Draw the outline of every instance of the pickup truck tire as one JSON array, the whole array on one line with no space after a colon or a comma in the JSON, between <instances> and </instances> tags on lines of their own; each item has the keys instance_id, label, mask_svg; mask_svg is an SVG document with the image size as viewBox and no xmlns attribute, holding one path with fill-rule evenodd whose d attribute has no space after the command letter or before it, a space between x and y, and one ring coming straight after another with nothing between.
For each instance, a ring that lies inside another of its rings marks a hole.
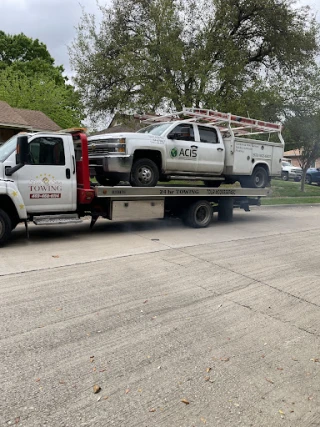
<instances>
[{"instance_id":1,"label":"pickup truck tire","mask_svg":"<svg viewBox=\"0 0 320 427\"><path fill-rule=\"evenodd\" d=\"M0 210L0 246L3 246L8 240L10 236L12 230L12 226L10 218L6 212L1 209Z\"/></svg>"},{"instance_id":2,"label":"pickup truck tire","mask_svg":"<svg viewBox=\"0 0 320 427\"><path fill-rule=\"evenodd\" d=\"M187 207L187 209L184 213L183 218L184 223L189 226L195 228L202 228L206 227L211 223L213 215L213 207L208 201L204 200L198 200Z\"/></svg>"},{"instance_id":3,"label":"pickup truck tire","mask_svg":"<svg viewBox=\"0 0 320 427\"><path fill-rule=\"evenodd\" d=\"M139 159L134 162L132 168L131 173L130 184L134 187L155 187L159 180L159 170L157 165L152 160L145 158Z\"/></svg>"},{"instance_id":4,"label":"pickup truck tire","mask_svg":"<svg viewBox=\"0 0 320 427\"><path fill-rule=\"evenodd\" d=\"M240 182L241 183L241 187L254 188L263 188L267 187L269 180L268 174L265 168L260 166L257 166L254 170L251 176L243 178Z\"/></svg>"},{"instance_id":5,"label":"pickup truck tire","mask_svg":"<svg viewBox=\"0 0 320 427\"><path fill-rule=\"evenodd\" d=\"M305 181L308 185L312 185L312 179L311 175L307 174L309 175L306 175L306 177Z\"/></svg>"},{"instance_id":6,"label":"pickup truck tire","mask_svg":"<svg viewBox=\"0 0 320 427\"><path fill-rule=\"evenodd\" d=\"M284 181L288 181L289 180L289 176L288 172L283 172L281 176L282 180Z\"/></svg>"},{"instance_id":7,"label":"pickup truck tire","mask_svg":"<svg viewBox=\"0 0 320 427\"><path fill-rule=\"evenodd\" d=\"M105 186L115 186L119 184L120 180L114 179L109 179L103 176L97 175L96 178L97 181L100 185Z\"/></svg>"},{"instance_id":8,"label":"pickup truck tire","mask_svg":"<svg viewBox=\"0 0 320 427\"><path fill-rule=\"evenodd\" d=\"M207 180L203 181L205 186L211 188L216 188L220 187L220 186L222 183L222 181L214 181Z\"/></svg>"}]
</instances>

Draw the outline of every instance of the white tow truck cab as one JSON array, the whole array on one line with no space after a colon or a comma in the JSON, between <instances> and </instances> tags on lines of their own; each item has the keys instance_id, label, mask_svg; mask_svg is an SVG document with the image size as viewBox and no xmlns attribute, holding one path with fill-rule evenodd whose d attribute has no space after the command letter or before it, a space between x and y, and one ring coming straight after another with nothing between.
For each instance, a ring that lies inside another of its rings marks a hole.
<instances>
[{"instance_id":1,"label":"white tow truck cab","mask_svg":"<svg viewBox=\"0 0 320 427\"><path fill-rule=\"evenodd\" d=\"M15 136L0 147L0 246L4 245L10 237L12 231L18 223L24 222L28 236L28 224L31 220L37 225L64 224L78 222L85 216L91 216L91 228L99 217L111 220L140 220L159 218L170 216L181 218L187 225L198 228L208 226L212 219L213 212L217 211L220 220L228 221L232 219L234 206L248 211L250 205L260 205L260 198L269 194L267 189L224 188L220 189L207 188L203 186L196 187L160 186L153 188L135 188L126 186L110 187L93 184L90 179L87 135L79 129L75 130L50 133L26 133Z\"/></svg>"},{"instance_id":2,"label":"white tow truck cab","mask_svg":"<svg viewBox=\"0 0 320 427\"><path fill-rule=\"evenodd\" d=\"M281 161L284 149L284 143L281 133L282 125L209 110L187 108L172 116L138 116L143 123L151 125L134 133L110 133L89 137L89 161L91 170L101 184L115 185L121 181L129 181L132 186L145 187L153 187L159 181L167 181L172 179L185 180L203 180L208 187L218 187L222 183L232 183L239 181L242 187L265 188L272 177L281 176ZM276 136L272 142L271 134ZM259 139L253 139L256 135Z\"/></svg>"}]
</instances>

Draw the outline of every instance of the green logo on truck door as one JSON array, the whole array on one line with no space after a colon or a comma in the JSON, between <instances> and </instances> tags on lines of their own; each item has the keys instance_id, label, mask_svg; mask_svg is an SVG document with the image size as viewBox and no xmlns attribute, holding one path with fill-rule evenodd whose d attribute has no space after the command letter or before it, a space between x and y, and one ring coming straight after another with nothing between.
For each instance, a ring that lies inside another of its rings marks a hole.
<instances>
[{"instance_id":1,"label":"green logo on truck door","mask_svg":"<svg viewBox=\"0 0 320 427\"><path fill-rule=\"evenodd\" d=\"M176 148L172 148L171 153L170 151L170 156L173 158L177 157L178 153L177 149Z\"/></svg>"},{"instance_id":2,"label":"green logo on truck door","mask_svg":"<svg viewBox=\"0 0 320 427\"><path fill-rule=\"evenodd\" d=\"M177 158L185 159L196 158L197 156L197 146L192 145L190 148L185 148L187 149L182 148L178 150L176 147L172 148L170 152L170 156L173 158L179 157Z\"/></svg>"}]
</instances>

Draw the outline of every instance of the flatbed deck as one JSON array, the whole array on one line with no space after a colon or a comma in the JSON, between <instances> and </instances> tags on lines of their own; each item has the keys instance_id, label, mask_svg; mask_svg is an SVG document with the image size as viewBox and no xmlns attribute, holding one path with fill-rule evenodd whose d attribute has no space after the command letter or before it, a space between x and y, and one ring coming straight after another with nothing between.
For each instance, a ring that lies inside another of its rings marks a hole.
<instances>
[{"instance_id":1,"label":"flatbed deck","mask_svg":"<svg viewBox=\"0 0 320 427\"><path fill-rule=\"evenodd\" d=\"M122 199L125 197L141 199L142 198L151 198L174 197L180 196L207 197L255 197L265 197L271 194L271 188L255 189L257 188L223 188L193 187L181 187L167 186L147 187L145 188L141 187L119 186L115 187L95 186L95 194L97 198L103 198Z\"/></svg>"}]
</instances>

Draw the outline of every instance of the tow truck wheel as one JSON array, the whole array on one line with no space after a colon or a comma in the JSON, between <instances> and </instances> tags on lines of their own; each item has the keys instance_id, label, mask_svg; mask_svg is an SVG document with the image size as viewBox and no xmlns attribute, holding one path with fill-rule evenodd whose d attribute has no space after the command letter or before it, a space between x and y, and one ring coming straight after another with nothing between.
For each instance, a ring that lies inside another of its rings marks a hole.
<instances>
[{"instance_id":1,"label":"tow truck wheel","mask_svg":"<svg viewBox=\"0 0 320 427\"><path fill-rule=\"evenodd\" d=\"M159 170L156 164L152 160L148 159L140 159L135 161L132 167L131 173L130 184L134 187L155 187L159 179Z\"/></svg>"},{"instance_id":2,"label":"tow truck wheel","mask_svg":"<svg viewBox=\"0 0 320 427\"><path fill-rule=\"evenodd\" d=\"M187 225L194 228L202 228L206 227L211 223L213 215L213 208L211 204L207 201L203 200L199 200L191 204L187 209L184 215L183 219L186 224Z\"/></svg>"},{"instance_id":3,"label":"tow truck wheel","mask_svg":"<svg viewBox=\"0 0 320 427\"><path fill-rule=\"evenodd\" d=\"M12 228L12 226L10 218L6 212L1 209L0 210L0 246L2 246L6 243L10 236Z\"/></svg>"},{"instance_id":4,"label":"tow truck wheel","mask_svg":"<svg viewBox=\"0 0 320 427\"><path fill-rule=\"evenodd\" d=\"M100 185L105 186L115 186L119 184L120 180L114 179L109 179L103 176L101 176L97 175L96 178L97 181Z\"/></svg>"}]
</instances>

